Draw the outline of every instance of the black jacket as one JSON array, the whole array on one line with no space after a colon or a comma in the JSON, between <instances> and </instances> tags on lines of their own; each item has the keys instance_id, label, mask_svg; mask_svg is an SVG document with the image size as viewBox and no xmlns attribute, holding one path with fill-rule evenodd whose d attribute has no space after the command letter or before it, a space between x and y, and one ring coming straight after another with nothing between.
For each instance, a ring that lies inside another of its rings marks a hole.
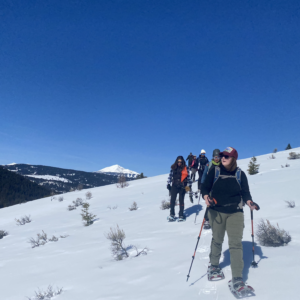
<instances>
[{"instance_id":1,"label":"black jacket","mask_svg":"<svg viewBox=\"0 0 300 300\"><path fill-rule=\"evenodd\" d=\"M198 169L198 161L196 158L193 166L192 165L193 161L191 162L190 167L193 169Z\"/></svg>"},{"instance_id":2,"label":"black jacket","mask_svg":"<svg viewBox=\"0 0 300 300\"><path fill-rule=\"evenodd\" d=\"M220 176L213 186L213 184L215 173L215 168L211 168L202 186L202 195L209 195L212 191L211 197L217 200L217 205L211 208L217 211L225 213L231 213L240 212L244 211L237 206L241 201L241 196L244 202L252 199L249 189L247 177L243 171L241 173L241 190L239 184L235 178L230 178L222 179ZM235 176L236 170L232 172L228 172L222 164L218 167L220 167L220 175L228 175ZM232 204L234 205L227 205Z\"/></svg>"},{"instance_id":3,"label":"black jacket","mask_svg":"<svg viewBox=\"0 0 300 300\"><path fill-rule=\"evenodd\" d=\"M192 162L194 158L194 157L195 156L190 154L187 158L186 160L188 160L188 164L189 166Z\"/></svg>"},{"instance_id":4,"label":"black jacket","mask_svg":"<svg viewBox=\"0 0 300 300\"><path fill-rule=\"evenodd\" d=\"M206 164L210 162L209 161L206 156L202 157L201 158L201 154L197 159L199 167L199 171L200 170L204 171L205 167Z\"/></svg>"}]
</instances>

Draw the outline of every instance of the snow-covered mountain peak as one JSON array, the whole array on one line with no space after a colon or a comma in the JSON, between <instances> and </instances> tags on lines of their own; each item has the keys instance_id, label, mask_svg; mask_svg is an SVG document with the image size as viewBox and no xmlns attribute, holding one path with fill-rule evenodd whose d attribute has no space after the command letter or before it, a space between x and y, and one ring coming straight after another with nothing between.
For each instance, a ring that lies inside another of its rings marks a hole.
<instances>
[{"instance_id":1,"label":"snow-covered mountain peak","mask_svg":"<svg viewBox=\"0 0 300 300\"><path fill-rule=\"evenodd\" d=\"M127 174L138 175L138 173L134 171L132 171L128 169L126 169L122 167L121 166L116 164L117 165L113 165L109 167L104 168L96 172L107 173L112 173Z\"/></svg>"}]
</instances>

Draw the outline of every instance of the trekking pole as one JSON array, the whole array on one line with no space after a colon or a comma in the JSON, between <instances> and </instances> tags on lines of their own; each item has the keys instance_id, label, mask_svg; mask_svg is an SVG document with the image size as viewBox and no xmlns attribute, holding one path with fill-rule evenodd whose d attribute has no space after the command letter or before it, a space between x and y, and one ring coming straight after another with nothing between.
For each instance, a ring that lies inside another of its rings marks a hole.
<instances>
[{"instance_id":1,"label":"trekking pole","mask_svg":"<svg viewBox=\"0 0 300 300\"><path fill-rule=\"evenodd\" d=\"M201 235L205 220L205 216L207 212L209 207L207 205L207 208L206 208L202 223L199 235L197 239L196 247L195 248L194 255L192 257L192 261L190 267L189 272L187 276L187 282L188 282L190 275L191 270L195 256L197 249L198 245ZM217 202L215 199L213 199L210 206L214 206Z\"/></svg>"},{"instance_id":2,"label":"trekking pole","mask_svg":"<svg viewBox=\"0 0 300 300\"><path fill-rule=\"evenodd\" d=\"M198 206L198 208L200 204L200 200L201 196L199 192ZM198 215L196 212L194 224L196 224L196 220ZM199 211L198 212L199 214Z\"/></svg>"},{"instance_id":3,"label":"trekking pole","mask_svg":"<svg viewBox=\"0 0 300 300\"><path fill-rule=\"evenodd\" d=\"M251 266L255 268L256 267L259 265L255 262L255 256L254 241L254 237L253 220L253 212L254 211L250 210L251 214L251 219L252 235L251 233L252 239L252 246L253 256L253 260L251 264ZM255 206L255 209L258 211L260 208L258 204L254 202L251 202L251 206Z\"/></svg>"}]
</instances>

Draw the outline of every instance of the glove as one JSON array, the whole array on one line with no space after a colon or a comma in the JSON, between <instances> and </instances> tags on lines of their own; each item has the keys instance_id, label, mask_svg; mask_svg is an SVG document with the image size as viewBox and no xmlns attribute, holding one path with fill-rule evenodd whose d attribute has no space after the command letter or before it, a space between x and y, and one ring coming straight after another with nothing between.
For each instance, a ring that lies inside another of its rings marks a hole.
<instances>
[{"instance_id":1,"label":"glove","mask_svg":"<svg viewBox=\"0 0 300 300\"><path fill-rule=\"evenodd\" d=\"M190 191L190 187L188 186L186 186L185 189L186 192L189 192Z\"/></svg>"},{"instance_id":2,"label":"glove","mask_svg":"<svg viewBox=\"0 0 300 300\"><path fill-rule=\"evenodd\" d=\"M167 186L167 188L170 192L171 188L171 187L169 183Z\"/></svg>"}]
</instances>

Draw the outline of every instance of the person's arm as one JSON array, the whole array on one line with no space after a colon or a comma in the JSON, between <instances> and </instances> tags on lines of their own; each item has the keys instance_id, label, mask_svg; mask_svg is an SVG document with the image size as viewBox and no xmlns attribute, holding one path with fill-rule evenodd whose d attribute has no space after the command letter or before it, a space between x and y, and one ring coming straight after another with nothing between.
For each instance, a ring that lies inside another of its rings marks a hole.
<instances>
[{"instance_id":1,"label":"person's arm","mask_svg":"<svg viewBox=\"0 0 300 300\"><path fill-rule=\"evenodd\" d=\"M190 194L192 191L192 183L194 182L192 182L189 169L187 168L188 175L187 178L187 183L190 188Z\"/></svg>"},{"instance_id":2,"label":"person's arm","mask_svg":"<svg viewBox=\"0 0 300 300\"><path fill-rule=\"evenodd\" d=\"M167 182L167 186L170 185L171 185L173 177L173 170L171 169L169 174Z\"/></svg>"},{"instance_id":3,"label":"person's arm","mask_svg":"<svg viewBox=\"0 0 300 300\"><path fill-rule=\"evenodd\" d=\"M211 168L206 177L204 182L201 187L202 196L205 201L207 206L210 206L209 199L209 195L212 189L215 175L215 168Z\"/></svg>"},{"instance_id":4,"label":"person's arm","mask_svg":"<svg viewBox=\"0 0 300 300\"><path fill-rule=\"evenodd\" d=\"M254 210L255 208L256 207L251 205L252 201L252 197L249 188L247 177L243 171L241 173L241 193L243 201L248 205L251 210Z\"/></svg>"},{"instance_id":5,"label":"person's arm","mask_svg":"<svg viewBox=\"0 0 300 300\"><path fill-rule=\"evenodd\" d=\"M208 171L208 165L206 165L204 170L203 173L201 180L201 184L203 184L207 175Z\"/></svg>"}]
</instances>

